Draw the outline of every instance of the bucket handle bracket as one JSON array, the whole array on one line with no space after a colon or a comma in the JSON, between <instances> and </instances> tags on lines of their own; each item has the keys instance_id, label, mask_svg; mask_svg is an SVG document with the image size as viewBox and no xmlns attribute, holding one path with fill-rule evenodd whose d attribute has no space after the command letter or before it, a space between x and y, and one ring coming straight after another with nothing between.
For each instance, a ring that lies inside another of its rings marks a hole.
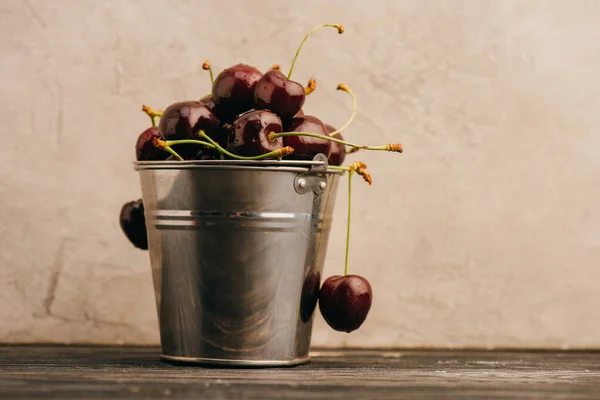
<instances>
[{"instance_id":1,"label":"bucket handle bracket","mask_svg":"<svg viewBox=\"0 0 600 400\"><path fill-rule=\"evenodd\" d=\"M325 191L328 185L327 178L327 172L328 164L327 156L319 152L312 160L319 163L311 166L310 170L297 175L294 181L294 187L297 193L302 194L313 192L317 195L322 195Z\"/></svg>"}]
</instances>

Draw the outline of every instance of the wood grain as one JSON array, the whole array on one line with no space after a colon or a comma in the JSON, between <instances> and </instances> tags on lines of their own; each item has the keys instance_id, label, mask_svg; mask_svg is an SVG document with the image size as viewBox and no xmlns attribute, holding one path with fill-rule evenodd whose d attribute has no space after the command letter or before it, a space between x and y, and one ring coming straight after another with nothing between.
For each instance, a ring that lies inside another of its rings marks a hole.
<instances>
[{"instance_id":1,"label":"wood grain","mask_svg":"<svg viewBox=\"0 0 600 400\"><path fill-rule=\"evenodd\" d=\"M558 352L412 351L336 351L326 350L313 352L313 361L307 365L291 368L265 369L207 368L171 365L158 360L158 348L54 346L1 346L0 351L0 398L64 398L69 397L101 399L160 398L261 399L351 399L395 399L405 397L415 399L533 398L556 399L596 399L600 397L600 352Z\"/></svg>"}]
</instances>

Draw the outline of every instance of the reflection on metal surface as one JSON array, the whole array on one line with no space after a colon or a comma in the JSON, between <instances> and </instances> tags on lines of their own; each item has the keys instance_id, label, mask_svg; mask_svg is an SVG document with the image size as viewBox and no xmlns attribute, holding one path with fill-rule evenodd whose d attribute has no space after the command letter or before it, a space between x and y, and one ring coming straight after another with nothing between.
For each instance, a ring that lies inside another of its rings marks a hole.
<instances>
[{"instance_id":1,"label":"reflection on metal surface","mask_svg":"<svg viewBox=\"0 0 600 400\"><path fill-rule=\"evenodd\" d=\"M234 212L212 211L170 210L158 210L153 213L153 220L150 215L147 218L151 225L158 229L199 229L207 227L212 227L216 229L246 229L268 230L285 231L304 230L309 221L311 230L320 232L322 228L322 219L320 214L274 212Z\"/></svg>"},{"instance_id":2,"label":"reflection on metal surface","mask_svg":"<svg viewBox=\"0 0 600 400\"><path fill-rule=\"evenodd\" d=\"M267 167L259 167L257 163L189 163L179 168L175 164L161 169L160 164L138 165L148 228L149 249L159 322L163 359L181 362L239 365L293 365L307 361L312 329L315 287L308 288L305 283L315 281L310 277L322 274L339 174L325 172L319 161L297 162L286 161L284 168L275 162L269 162ZM315 189L299 194L295 188L299 174L309 182L326 182Z\"/></svg>"}]
</instances>

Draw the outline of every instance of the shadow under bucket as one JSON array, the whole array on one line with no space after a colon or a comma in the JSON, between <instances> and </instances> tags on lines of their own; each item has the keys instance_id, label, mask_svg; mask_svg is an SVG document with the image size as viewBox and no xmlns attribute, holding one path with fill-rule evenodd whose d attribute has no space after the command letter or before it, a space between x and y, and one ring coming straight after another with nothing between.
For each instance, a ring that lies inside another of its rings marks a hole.
<instances>
[{"instance_id":1,"label":"shadow under bucket","mask_svg":"<svg viewBox=\"0 0 600 400\"><path fill-rule=\"evenodd\" d=\"M294 365L308 361L313 319L327 247L339 177L345 172L327 170L327 158L320 153L311 161L249 161L231 160L136 162L135 167L139 172L146 219L150 257L159 323L163 359L175 362L240 366L271 366Z\"/></svg>"}]
</instances>

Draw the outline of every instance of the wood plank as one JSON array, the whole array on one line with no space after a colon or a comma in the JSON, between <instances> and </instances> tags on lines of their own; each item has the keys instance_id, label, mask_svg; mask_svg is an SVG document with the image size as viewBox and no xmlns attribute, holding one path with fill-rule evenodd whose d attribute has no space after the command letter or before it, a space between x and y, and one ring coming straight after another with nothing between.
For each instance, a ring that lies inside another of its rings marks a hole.
<instances>
[{"instance_id":1,"label":"wood plank","mask_svg":"<svg viewBox=\"0 0 600 400\"><path fill-rule=\"evenodd\" d=\"M158 360L158 348L68 346L0 346L0 398L106 398L117 399L166 397L171 398L202 397L214 399L342 399L356 398L367 399L396 399L402 397L421 399L447 398L452 399L495 398L600 399L600 352L418 351L345 351L315 350L313 361L306 365L290 368L261 369L209 368L171 365Z\"/></svg>"}]
</instances>

